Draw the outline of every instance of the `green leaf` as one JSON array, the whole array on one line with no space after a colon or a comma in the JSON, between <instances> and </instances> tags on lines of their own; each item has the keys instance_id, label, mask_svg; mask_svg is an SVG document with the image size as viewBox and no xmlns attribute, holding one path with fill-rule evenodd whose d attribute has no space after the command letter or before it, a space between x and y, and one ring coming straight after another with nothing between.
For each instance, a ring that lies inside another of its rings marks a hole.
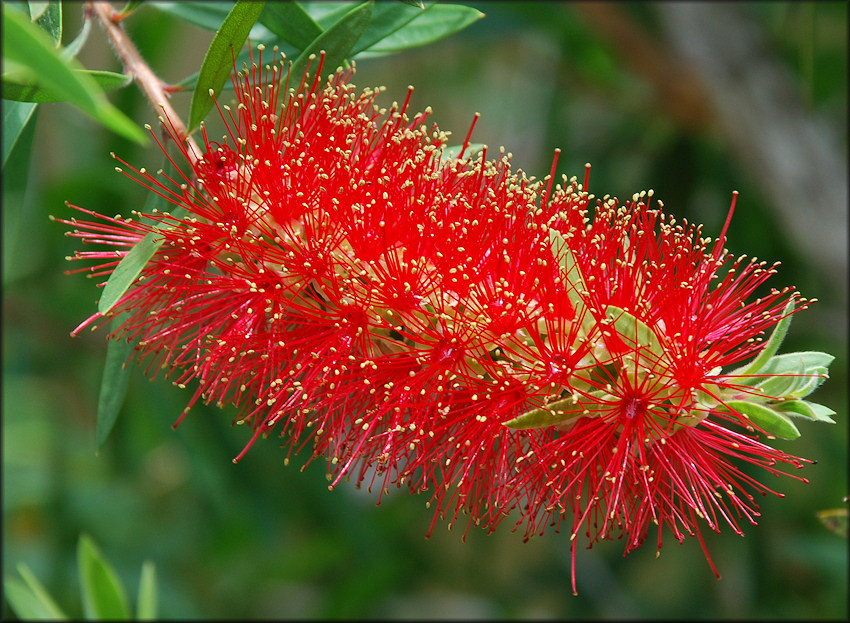
<instances>
[{"instance_id":1,"label":"green leaf","mask_svg":"<svg viewBox=\"0 0 850 623\"><path fill-rule=\"evenodd\" d=\"M134 344L124 339L115 338L108 341L106 357L99 395L96 430L96 445L97 451L102 447L113 427L122 406L133 367L126 365L134 350ZM118 317L112 321L111 326L113 331L119 327L122 319Z\"/></svg>"},{"instance_id":2,"label":"green leaf","mask_svg":"<svg viewBox=\"0 0 850 623\"><path fill-rule=\"evenodd\" d=\"M800 432L787 416L763 404L742 400L728 400L723 403L728 408L744 416L768 435L784 439L795 439L800 437Z\"/></svg>"},{"instance_id":3,"label":"green leaf","mask_svg":"<svg viewBox=\"0 0 850 623\"><path fill-rule=\"evenodd\" d=\"M7 161L23 132L33 117L37 104L24 102L3 102L2 106L3 112L3 130L2 134L3 142L3 167L5 168ZM33 136L30 136L30 143Z\"/></svg>"},{"instance_id":4,"label":"green leaf","mask_svg":"<svg viewBox=\"0 0 850 623\"><path fill-rule=\"evenodd\" d=\"M10 606L20 620L64 620L68 617L55 602L41 583L24 563L18 564L18 570L24 581L23 583L13 578L4 580L5 596Z\"/></svg>"},{"instance_id":5,"label":"green leaf","mask_svg":"<svg viewBox=\"0 0 850 623\"><path fill-rule=\"evenodd\" d=\"M156 580L155 566L152 561L147 560L143 563L138 593L136 620L157 620L158 603Z\"/></svg>"},{"instance_id":6,"label":"green leaf","mask_svg":"<svg viewBox=\"0 0 850 623\"><path fill-rule=\"evenodd\" d=\"M67 99L59 99L56 93L39 85L37 81L24 79L24 77L10 76L6 75L3 79L2 88L2 97L7 100L22 102L34 102L41 103L50 102L67 101ZM90 76L102 90L107 91L123 87L131 84L131 78L127 75L108 71L94 70L83 70L78 73Z\"/></svg>"},{"instance_id":7,"label":"green leaf","mask_svg":"<svg viewBox=\"0 0 850 623\"><path fill-rule=\"evenodd\" d=\"M835 411L823 405L802 400L796 399L792 399L769 404L772 408L786 414L793 416L803 416L818 421L822 421L832 423L836 423L830 416L835 415Z\"/></svg>"},{"instance_id":8,"label":"green leaf","mask_svg":"<svg viewBox=\"0 0 850 623\"><path fill-rule=\"evenodd\" d=\"M147 141L144 133L128 118L110 104L91 77L74 70L83 68L73 59L65 59L53 48L52 41L42 30L35 26L20 12L3 3L4 30L3 35L3 50L4 60L14 62L29 68L37 76L41 86L53 92L58 99L68 101L107 127L131 140L143 144Z\"/></svg>"},{"instance_id":9,"label":"green leaf","mask_svg":"<svg viewBox=\"0 0 850 623\"><path fill-rule=\"evenodd\" d=\"M375 4L369 24L364 32L351 51L351 56L369 48L382 41L408 24L415 19L425 16L425 7L417 5L406 5L400 2L379 2ZM429 5L434 3L429 1Z\"/></svg>"},{"instance_id":10,"label":"green leaf","mask_svg":"<svg viewBox=\"0 0 850 623\"><path fill-rule=\"evenodd\" d=\"M62 11L61 2L57 0L53 0L48 2L28 2L31 21L36 24L49 35L53 40L55 47L59 48L62 38Z\"/></svg>"},{"instance_id":11,"label":"green leaf","mask_svg":"<svg viewBox=\"0 0 850 623\"><path fill-rule=\"evenodd\" d=\"M637 348L647 348L659 358L664 357L664 349L654 331L647 325L629 313L616 306L608 306L605 313L613 322L613 326L618 335L630 346Z\"/></svg>"},{"instance_id":12,"label":"green leaf","mask_svg":"<svg viewBox=\"0 0 850 623\"><path fill-rule=\"evenodd\" d=\"M424 13L405 26L370 47L365 51L385 53L395 52L428 44L446 37L459 31L482 18L484 14L475 9L461 5L435 4L425 9Z\"/></svg>"},{"instance_id":13,"label":"green leaf","mask_svg":"<svg viewBox=\"0 0 850 623\"><path fill-rule=\"evenodd\" d=\"M207 30L214 31L218 30L234 6L235 2L199 2L191 1L169 2L157 2L149 3L149 6ZM249 37L254 42L270 42L274 40L274 34L261 24L255 23L250 30Z\"/></svg>"},{"instance_id":14,"label":"green leaf","mask_svg":"<svg viewBox=\"0 0 850 623\"><path fill-rule=\"evenodd\" d=\"M233 68L233 60L244 44L252 27L263 9L264 2L241 1L236 3L217 31L205 56L191 102L188 132L194 130L205 117L213 105L213 95L217 95L221 90Z\"/></svg>"},{"instance_id":15,"label":"green leaf","mask_svg":"<svg viewBox=\"0 0 850 623\"><path fill-rule=\"evenodd\" d=\"M524 413L517 417L503 423L506 427L516 430L530 429L549 426L575 419L589 412L581 401L570 397L550 403L541 408L534 409Z\"/></svg>"},{"instance_id":16,"label":"green leaf","mask_svg":"<svg viewBox=\"0 0 850 623\"><path fill-rule=\"evenodd\" d=\"M87 39L91 30L92 19L84 20L80 31L73 41L60 50L60 55L64 58L68 58L75 57L78 53Z\"/></svg>"},{"instance_id":17,"label":"green leaf","mask_svg":"<svg viewBox=\"0 0 850 623\"><path fill-rule=\"evenodd\" d=\"M373 8L374 2L370 1L358 5L353 8L318 37L302 52L293 64L290 71L296 83L305 72L311 55L319 56L321 51L325 50L325 58L323 68L325 74L331 73L342 64L368 25Z\"/></svg>"},{"instance_id":18,"label":"green leaf","mask_svg":"<svg viewBox=\"0 0 850 623\"><path fill-rule=\"evenodd\" d=\"M8 156L8 163L4 160L2 194L2 278L4 284L25 272L26 259L22 259L28 243L25 233L27 216L25 209L27 197L27 188L31 169L32 151L38 114L36 110L32 123L28 123ZM35 104L24 104L13 102L3 102L3 110L22 106L35 107ZM4 127L4 141L6 136Z\"/></svg>"},{"instance_id":19,"label":"green leaf","mask_svg":"<svg viewBox=\"0 0 850 623\"><path fill-rule=\"evenodd\" d=\"M442 156L443 160L449 160L458 158L464 145L454 145L445 147L444 146ZM472 158L482 151L486 145L482 143L470 143L464 153L464 158Z\"/></svg>"},{"instance_id":20,"label":"green leaf","mask_svg":"<svg viewBox=\"0 0 850 623\"><path fill-rule=\"evenodd\" d=\"M96 544L88 535L82 534L78 543L78 560L83 607L86 618L90 619L125 620L129 618L129 610L123 586L111 565L103 556Z\"/></svg>"},{"instance_id":21,"label":"green leaf","mask_svg":"<svg viewBox=\"0 0 850 623\"><path fill-rule=\"evenodd\" d=\"M278 37L294 46L299 52L304 50L310 43L322 34L323 30L297 2L287 1L285 2L270 2L265 5L258 21L265 26Z\"/></svg>"},{"instance_id":22,"label":"green leaf","mask_svg":"<svg viewBox=\"0 0 850 623\"><path fill-rule=\"evenodd\" d=\"M795 303L793 299L788 301L783 313L783 318L777 323L771 336L758 355L748 366L739 371L735 371L733 374L739 374L744 376L758 373L761 369L778 350L787 333L790 324Z\"/></svg>"},{"instance_id":23,"label":"green leaf","mask_svg":"<svg viewBox=\"0 0 850 623\"><path fill-rule=\"evenodd\" d=\"M560 263L562 277L566 280L567 294L576 314L576 318L580 318L586 330L593 319L586 312L586 307L583 297L588 290L585 280L570 248L562 234L554 228L550 228L549 232L553 253Z\"/></svg>"}]
</instances>

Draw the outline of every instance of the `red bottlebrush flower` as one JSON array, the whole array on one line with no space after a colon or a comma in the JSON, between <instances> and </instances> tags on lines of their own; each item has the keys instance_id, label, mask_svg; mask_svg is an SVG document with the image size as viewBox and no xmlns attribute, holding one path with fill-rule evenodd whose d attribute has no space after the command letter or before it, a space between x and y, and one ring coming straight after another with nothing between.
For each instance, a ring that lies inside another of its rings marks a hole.
<instances>
[{"instance_id":1,"label":"red bottlebrush flower","mask_svg":"<svg viewBox=\"0 0 850 623\"><path fill-rule=\"evenodd\" d=\"M428 112L408 118L409 99L385 112L375 105L378 89L354 93L350 70L322 79L306 76L290 88L288 74L259 62L233 76L237 106L219 108L227 129L221 142L211 141L203 128L204 153L198 156L180 147L192 171L165 182L125 164L134 178L182 210L147 215L151 224L99 217L105 222L65 221L84 242L107 244L112 250L77 253L77 258L98 260L94 275L109 275L130 247L150 233L162 244L109 314L122 314L113 336L137 340L137 355L181 385L198 384L190 403L234 404L253 434L241 456L259 436L279 432L290 455L310 444L310 458L326 457L333 486L347 476L385 491L392 485L430 493L435 515L454 522L461 512L492 529L514 511L530 536L572 514L573 557L577 534L585 529L590 542L622 533L629 551L645 540L650 522L667 525L678 539L698 531L697 516L715 530L723 520L739 532L736 516L752 520L759 511L745 488L767 490L731 464L733 460L759 464L775 474L774 463L801 463L729 426L754 428L753 416L737 405L760 390L761 367L724 373L720 370L755 355L762 335L783 317L790 289L745 302L774 270L738 259L722 280L718 272L729 260L720 240L712 248L696 228L678 226L639 196L625 208L606 198L588 217L587 181L568 180L552 189L552 175L541 181L511 171L508 157L468 159L469 134L458 157L447 155L447 135L426 124ZM108 317L97 313L77 328L100 324Z\"/></svg>"}]
</instances>

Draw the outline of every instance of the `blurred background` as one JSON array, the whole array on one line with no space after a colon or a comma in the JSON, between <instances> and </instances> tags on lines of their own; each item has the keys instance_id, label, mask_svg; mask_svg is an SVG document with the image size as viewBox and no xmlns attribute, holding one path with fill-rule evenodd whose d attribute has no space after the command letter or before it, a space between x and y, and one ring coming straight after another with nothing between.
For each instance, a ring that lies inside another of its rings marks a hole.
<instances>
[{"instance_id":1,"label":"blurred background","mask_svg":"<svg viewBox=\"0 0 850 623\"><path fill-rule=\"evenodd\" d=\"M415 86L412 111L433 107L433 119L461 144L475 112L482 113L472 140L512 152L514 166L540 178L548 173L554 149L562 148L557 174L582 176L586 161L592 164L590 191L622 198L651 187L674 216L705 224L704 235L719 234L734 190L741 192L726 246L731 252L783 263L771 286L794 285L817 305L795 317L782 351L821 350L836 355L829 380L812 398L836 410L836 425L800 422L801 439L771 442L784 451L818 461L802 471L809 485L787 477L765 482L786 497L764 497L759 526L746 526L744 539L727 530L704 538L723 579L716 581L695 538L679 545L668 533L659 559L652 542L623 559L621 542L602 543L578 554L578 598L570 594L569 535L549 533L525 543L506 520L495 535L438 526L430 540L423 539L432 518L423 498L395 490L376 508L375 497L348 485L329 492L320 460L301 472L302 456L286 467L275 437L257 443L237 466L230 462L247 441L246 430L231 427L232 412L197 405L176 431L171 428L191 394L135 370L123 410L107 444L95 454L97 399L106 345L104 331L71 339L68 332L95 310L99 292L92 281L64 274L76 244L47 216L70 217L65 200L98 212L127 215L144 204L145 190L114 171L111 150L135 166L157 168L160 160L156 146L138 147L110 133L65 104L40 105L32 160L7 164L4 177L31 169L27 190L3 195L3 573L9 577L25 561L68 612L80 615L75 546L80 532L91 533L134 596L143 559L156 562L164 618L676 618L847 619L848 542L819 523L817 510L844 507L847 493L847 3L647 3L471 2L487 16L465 30L436 44L386 57L357 59L357 86L386 85L383 105L405 98L408 83ZM213 33L178 21L148 2L124 23L154 70L166 81L178 81L198 69ZM88 69L121 70L96 24L80 59ZM156 120L135 86L113 93L109 99L139 124ZM66 8L66 39L80 29L82 4ZM176 111L188 116L189 95L177 94Z\"/></svg>"}]
</instances>

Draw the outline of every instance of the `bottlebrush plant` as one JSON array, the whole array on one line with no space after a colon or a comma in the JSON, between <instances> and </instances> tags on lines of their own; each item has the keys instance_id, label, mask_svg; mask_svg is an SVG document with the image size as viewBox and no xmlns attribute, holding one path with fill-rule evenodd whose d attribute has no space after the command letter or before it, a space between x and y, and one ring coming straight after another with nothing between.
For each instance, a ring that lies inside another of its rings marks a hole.
<instances>
[{"instance_id":1,"label":"bottlebrush plant","mask_svg":"<svg viewBox=\"0 0 850 623\"><path fill-rule=\"evenodd\" d=\"M121 376L124 360L135 360L193 393L181 419L197 401L229 407L249 433L241 457L258 438L279 434L288 457L300 451L327 462L332 488L350 478L381 495L394 486L425 494L437 518L495 529L506 517L529 537L566 522L572 543L573 592L577 591L575 560L578 542L623 537L629 553L655 531L659 550L665 529L677 540L726 525L739 534L760 515L753 493L776 493L749 474L748 463L775 475L807 463L764 442L799 437L798 419L831 422L832 409L806 400L827 375L832 356L820 352L777 353L792 316L812 304L792 288L765 290L777 266L733 256L724 248L738 193L734 194L723 231L712 240L696 225L675 220L649 190L623 201L589 192L589 176L556 179L557 152L548 176L539 180L512 169L508 155L471 144L473 127L458 147L422 113L409 112L410 98L381 109L379 89L356 89L353 62L337 70L331 39L319 42L333 51L299 55L294 63L261 45L232 74L234 102L211 86L209 92L226 129L222 137L211 137L202 122L205 95L196 90L188 129L200 123L200 138L193 138L174 111L163 108L162 122L178 153L168 157L175 171L152 173L121 160L118 170L151 190L152 207L134 218L109 217L72 205L83 217L57 219L87 246L71 259L95 262L83 269L105 286L97 310L72 332L111 324L107 375ZM110 395L98 422L101 443L118 411ZM169 145L148 128L167 155Z\"/></svg>"}]
</instances>

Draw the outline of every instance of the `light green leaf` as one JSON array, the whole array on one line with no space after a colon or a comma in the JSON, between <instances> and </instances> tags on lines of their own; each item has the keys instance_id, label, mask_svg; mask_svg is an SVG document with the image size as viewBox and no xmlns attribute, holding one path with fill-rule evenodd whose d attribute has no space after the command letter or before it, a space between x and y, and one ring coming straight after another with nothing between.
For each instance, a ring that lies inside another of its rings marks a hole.
<instances>
[{"instance_id":1,"label":"light green leaf","mask_svg":"<svg viewBox=\"0 0 850 623\"><path fill-rule=\"evenodd\" d=\"M771 336L755 359L747 366L732 373L735 375L739 374L744 376L758 373L761 369L778 350L787 333L792 318L792 314L795 304L793 299L788 301L783 313L783 318L777 323Z\"/></svg>"},{"instance_id":2,"label":"light green leaf","mask_svg":"<svg viewBox=\"0 0 850 623\"><path fill-rule=\"evenodd\" d=\"M136 620L157 620L158 605L155 564L148 560L143 563L138 593Z\"/></svg>"},{"instance_id":3,"label":"light green leaf","mask_svg":"<svg viewBox=\"0 0 850 623\"><path fill-rule=\"evenodd\" d=\"M310 43L322 34L323 30L297 2L287 1L285 2L270 2L265 5L258 21L266 27L282 40L292 44L299 52L304 50Z\"/></svg>"},{"instance_id":4,"label":"light green leaf","mask_svg":"<svg viewBox=\"0 0 850 623\"><path fill-rule=\"evenodd\" d=\"M606 314L613 322L613 326L618 335L630 346L637 348L647 348L659 358L664 357L664 349L654 331L647 325L632 315L618 307L609 305L606 310Z\"/></svg>"},{"instance_id":5,"label":"light green leaf","mask_svg":"<svg viewBox=\"0 0 850 623\"><path fill-rule=\"evenodd\" d=\"M205 56L191 102L188 132L194 130L206 116L213 105L213 95L218 95L232 70L234 59L244 44L252 27L262 11L265 2L245 1L237 2L217 31Z\"/></svg>"},{"instance_id":6,"label":"light green leaf","mask_svg":"<svg viewBox=\"0 0 850 623\"><path fill-rule=\"evenodd\" d=\"M37 81L23 77L5 75L2 84L2 97L7 100L22 102L34 102L38 103L66 101L68 99L60 99L54 91L46 89L39 85ZM81 70L80 73L91 77L104 92L126 86L131 83L131 78L127 75L108 71L94 70Z\"/></svg>"},{"instance_id":7,"label":"light green leaf","mask_svg":"<svg viewBox=\"0 0 850 623\"><path fill-rule=\"evenodd\" d=\"M829 529L838 535L847 538L848 536L848 525L850 517L850 512L845 508L839 508L837 509L830 509L818 511L817 514L818 519Z\"/></svg>"},{"instance_id":8,"label":"light green leaf","mask_svg":"<svg viewBox=\"0 0 850 623\"><path fill-rule=\"evenodd\" d=\"M835 415L835 411L823 405L802 400L796 399L792 399L769 404L772 408L786 414L793 416L803 416L818 421L822 421L832 423L836 423L830 416Z\"/></svg>"},{"instance_id":9,"label":"light green leaf","mask_svg":"<svg viewBox=\"0 0 850 623\"><path fill-rule=\"evenodd\" d=\"M119 13L119 15L122 19L128 16L138 8L142 3L143 5L144 0L129 0L121 10Z\"/></svg>"},{"instance_id":10,"label":"light green leaf","mask_svg":"<svg viewBox=\"0 0 850 623\"><path fill-rule=\"evenodd\" d=\"M129 619L129 609L124 589L118 577L110 563L106 560L93 540L88 535L82 534L78 543L78 559L83 607L86 618L91 619L124 620Z\"/></svg>"},{"instance_id":11,"label":"light green leaf","mask_svg":"<svg viewBox=\"0 0 850 623\"><path fill-rule=\"evenodd\" d=\"M742 400L728 400L724 403L727 408L744 416L768 435L784 439L795 439L800 437L800 432L787 416L763 404Z\"/></svg>"},{"instance_id":12,"label":"light green leaf","mask_svg":"<svg viewBox=\"0 0 850 623\"><path fill-rule=\"evenodd\" d=\"M291 67L291 73L296 83L305 72L311 55L318 59L321 51L325 51L325 58L323 70L326 75L335 71L344 61L368 25L375 2L371 1L357 5L349 11L312 42L299 56ZM311 64L312 69L316 67L318 60L314 60Z\"/></svg>"},{"instance_id":13,"label":"light green leaf","mask_svg":"<svg viewBox=\"0 0 850 623\"><path fill-rule=\"evenodd\" d=\"M567 294L576 314L576 318L580 318L583 326L588 329L593 319L586 312L586 307L583 297L588 290L585 280L570 248L562 234L554 228L550 228L549 232L553 253L560 263L562 278L566 280Z\"/></svg>"},{"instance_id":14,"label":"light green leaf","mask_svg":"<svg viewBox=\"0 0 850 623\"><path fill-rule=\"evenodd\" d=\"M455 145L453 146L448 146L443 148L442 156L443 160L449 160L458 158L464 145ZM464 158L472 158L481 152L486 145L482 143L470 143L463 155L464 155Z\"/></svg>"},{"instance_id":15,"label":"light green leaf","mask_svg":"<svg viewBox=\"0 0 850 623\"><path fill-rule=\"evenodd\" d=\"M460 5L442 4L438 3L426 8L422 15L366 50L370 52L390 53L425 45L442 39L463 29L482 18L484 14L475 9Z\"/></svg>"},{"instance_id":16,"label":"light green leaf","mask_svg":"<svg viewBox=\"0 0 850 623\"><path fill-rule=\"evenodd\" d=\"M55 602L41 583L24 563L20 563L17 568L24 581L23 583L13 578L8 579L4 581L5 594L10 606L20 620L64 620L68 617Z\"/></svg>"},{"instance_id":17,"label":"light green leaf","mask_svg":"<svg viewBox=\"0 0 850 623\"><path fill-rule=\"evenodd\" d=\"M71 58L76 56L88 38L91 28L92 20L88 19L89 20L84 20L80 31L73 41L60 50L60 55L64 58Z\"/></svg>"},{"instance_id":18,"label":"light green leaf","mask_svg":"<svg viewBox=\"0 0 850 623\"><path fill-rule=\"evenodd\" d=\"M3 142L3 167L5 168L7 161L19 139L22 137L22 132L28 125L38 105L34 103L18 102L3 102L3 130L2 134Z\"/></svg>"},{"instance_id":19,"label":"light green leaf","mask_svg":"<svg viewBox=\"0 0 850 623\"><path fill-rule=\"evenodd\" d=\"M5 59L30 68L42 87L53 92L57 99L68 101L112 130L131 140L144 144L147 140L141 129L108 102L93 79L78 71L82 69L74 59L65 59L53 48L52 41L42 30L35 26L20 12L3 3L4 30L3 35L3 54Z\"/></svg>"},{"instance_id":20,"label":"light green leaf","mask_svg":"<svg viewBox=\"0 0 850 623\"><path fill-rule=\"evenodd\" d=\"M524 413L517 417L503 423L506 427L516 430L539 428L553 425L577 418L589 412L580 400L575 400L572 396L558 401L550 403L541 408L534 409Z\"/></svg>"},{"instance_id":21,"label":"light green leaf","mask_svg":"<svg viewBox=\"0 0 850 623\"><path fill-rule=\"evenodd\" d=\"M133 367L126 365L134 350L134 344L124 339L116 339L108 340L106 356L99 394L96 430L96 445L97 451L102 447L113 427L122 406ZM113 331L119 327L122 320L120 316L112 321L111 326Z\"/></svg>"}]
</instances>

